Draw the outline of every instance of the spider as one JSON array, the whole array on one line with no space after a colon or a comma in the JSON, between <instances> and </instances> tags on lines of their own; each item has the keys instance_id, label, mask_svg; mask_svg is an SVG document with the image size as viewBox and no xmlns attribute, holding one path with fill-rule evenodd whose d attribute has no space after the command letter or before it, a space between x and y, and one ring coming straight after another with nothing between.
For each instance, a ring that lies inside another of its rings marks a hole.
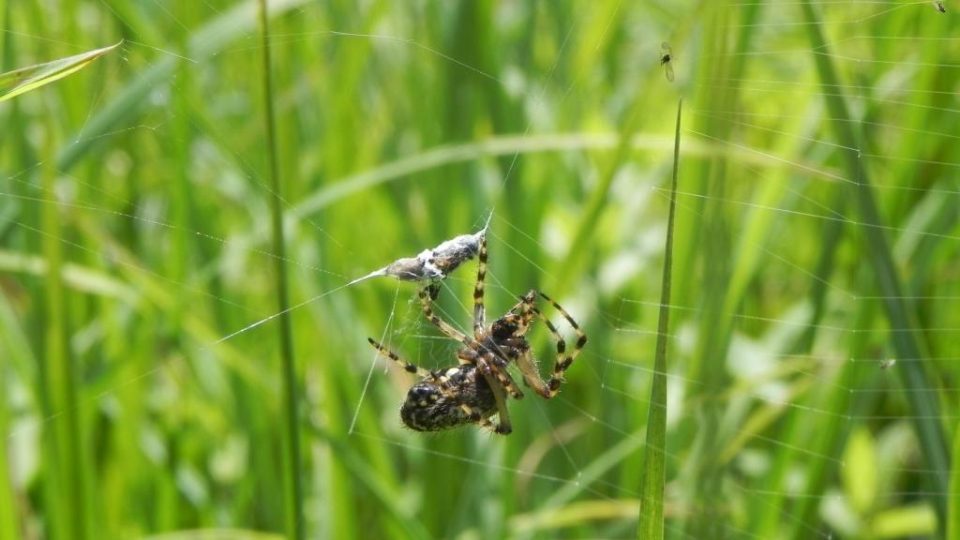
<instances>
[{"instance_id":1,"label":"spider","mask_svg":"<svg viewBox=\"0 0 960 540\"><path fill-rule=\"evenodd\" d=\"M433 310L436 288L428 286L420 290L419 298L425 317L444 334L462 344L456 355L459 362L457 366L442 370L427 370L404 360L372 338L367 339L379 353L420 378L410 389L400 411L402 422L415 431L438 431L470 424L476 424L495 433L505 435L512 432L507 405L507 396L520 400L524 395L506 368L514 361L521 372L525 384L545 399L555 398L564 379L563 375L586 344L587 337L578 324L562 307L541 291L532 290L520 297L518 302L504 315L487 326L485 322L484 287L487 262L487 250L485 236L479 246L477 281L474 290L473 337L469 337L438 317ZM525 336L532 324L539 319L544 323L556 342L556 359L550 379L544 382ZM566 352L566 343L553 324L536 306L537 296L551 304L567 321L578 335L573 351ZM496 424L489 419L495 414L499 416Z\"/></svg>"}]
</instances>

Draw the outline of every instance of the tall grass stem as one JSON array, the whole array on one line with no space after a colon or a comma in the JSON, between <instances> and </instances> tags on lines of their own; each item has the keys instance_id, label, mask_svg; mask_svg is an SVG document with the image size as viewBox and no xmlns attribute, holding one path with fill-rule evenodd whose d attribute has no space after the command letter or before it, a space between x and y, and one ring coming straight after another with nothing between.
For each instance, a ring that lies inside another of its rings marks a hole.
<instances>
[{"instance_id":1,"label":"tall grass stem","mask_svg":"<svg viewBox=\"0 0 960 540\"><path fill-rule=\"evenodd\" d=\"M259 0L259 14L261 29L262 74L269 183L272 237L272 251L278 256L274 257L277 298L279 340L281 349L285 427L285 450L284 469L286 497L285 512L288 536L296 540L305 539L303 512L303 488L301 478L301 462L297 383L291 321L289 310L289 297L283 224L282 192L277 159L277 154L273 83L271 61L269 19L266 0Z\"/></svg>"},{"instance_id":2,"label":"tall grass stem","mask_svg":"<svg viewBox=\"0 0 960 540\"><path fill-rule=\"evenodd\" d=\"M867 243L866 249L881 292L886 313L890 323L892 344L898 356L912 361L898 363L895 368L905 389L904 395L913 410L912 420L931 474L929 476L931 484L930 495L942 524L945 520L950 462L946 438L941 425L940 405L937 395L925 391L934 386L925 370L926 360L929 356L924 350L915 314L907 303L903 284L896 267L890 245L884 233L889 228L882 222L863 153L857 149L862 147L839 80L830 53L829 45L825 40L818 15L809 0L803 0L802 5L809 37L826 104L846 162L849 176L858 180L850 185L861 214L859 224Z\"/></svg>"}]
</instances>

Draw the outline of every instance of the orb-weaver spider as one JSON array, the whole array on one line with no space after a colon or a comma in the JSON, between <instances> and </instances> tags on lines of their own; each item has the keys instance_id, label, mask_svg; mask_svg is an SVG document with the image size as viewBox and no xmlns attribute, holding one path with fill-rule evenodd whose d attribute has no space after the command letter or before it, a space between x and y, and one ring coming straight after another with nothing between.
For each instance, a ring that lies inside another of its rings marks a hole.
<instances>
[{"instance_id":1,"label":"orb-weaver spider","mask_svg":"<svg viewBox=\"0 0 960 540\"><path fill-rule=\"evenodd\" d=\"M438 317L431 306L438 290L433 285L420 289L419 297L425 317L444 334L462 344L457 354L459 365L443 370L427 370L404 360L375 340L367 339L382 355L422 378L409 390L401 411L401 418L405 425L417 431L438 431L473 423L499 434L509 434L512 430L507 407L507 396L520 400L524 395L506 369L511 362L516 362L525 383L543 398L550 399L556 396L564 379L563 375L586 344L587 337L578 324L562 307L546 295L536 290L529 291L504 315L487 326L485 322L484 289L487 261L486 237L480 243L477 279L474 291L474 337L469 337ZM551 377L546 381L542 378L525 336L536 319L542 320L556 342L556 358ZM534 305L538 296L551 304L571 325L578 337L572 352L566 352L566 343L553 323ZM489 420L495 413L499 416L497 424Z\"/></svg>"}]
</instances>

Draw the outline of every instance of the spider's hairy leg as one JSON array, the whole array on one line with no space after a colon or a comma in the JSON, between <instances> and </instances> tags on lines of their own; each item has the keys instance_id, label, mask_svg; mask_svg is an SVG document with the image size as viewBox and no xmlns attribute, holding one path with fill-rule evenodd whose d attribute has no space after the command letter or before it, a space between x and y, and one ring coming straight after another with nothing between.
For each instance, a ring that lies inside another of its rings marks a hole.
<instances>
[{"instance_id":1,"label":"spider's hairy leg","mask_svg":"<svg viewBox=\"0 0 960 540\"><path fill-rule=\"evenodd\" d=\"M426 289L431 300L435 302L439 295L441 287L439 280L438 282L433 282L426 286Z\"/></svg>"},{"instance_id":2,"label":"spider's hairy leg","mask_svg":"<svg viewBox=\"0 0 960 540\"><path fill-rule=\"evenodd\" d=\"M439 328L441 332L449 337L458 341L468 346L474 342L464 334L449 324L438 317L433 310L429 287L419 290L419 297L425 317L433 324Z\"/></svg>"},{"instance_id":3,"label":"spider's hairy leg","mask_svg":"<svg viewBox=\"0 0 960 540\"><path fill-rule=\"evenodd\" d=\"M553 323L537 309L533 307L533 313L542 320L555 341L557 351L553 371L549 381L545 382L540 374L531 354L527 351L517 359L517 364L520 369L525 381L540 395L546 399L552 399L558 394L560 385L564 382L563 375L572 363L574 355L566 355L566 343Z\"/></svg>"},{"instance_id":4,"label":"spider's hairy leg","mask_svg":"<svg viewBox=\"0 0 960 540\"><path fill-rule=\"evenodd\" d=\"M510 361L488 349L481 352L474 348L465 348L458 352L458 359L461 364L474 365L479 369L491 388L501 388L505 390L515 399L522 399L524 395L505 367Z\"/></svg>"},{"instance_id":5,"label":"spider's hairy leg","mask_svg":"<svg viewBox=\"0 0 960 540\"><path fill-rule=\"evenodd\" d=\"M511 309L511 313L516 313L519 317L518 325L520 335L525 334L533 320L537 317L535 304L537 291L532 290L519 298L519 302Z\"/></svg>"},{"instance_id":6,"label":"spider's hairy leg","mask_svg":"<svg viewBox=\"0 0 960 540\"><path fill-rule=\"evenodd\" d=\"M495 434L504 435L508 434L512 432L512 426L508 423L493 423L490 419L483 416L477 409L465 404L461 404L460 407L463 412L468 416L473 423L475 423L481 427L490 431Z\"/></svg>"},{"instance_id":7,"label":"spider's hairy leg","mask_svg":"<svg viewBox=\"0 0 960 540\"><path fill-rule=\"evenodd\" d=\"M573 317L561 306L555 301L541 291L538 291L539 296L551 304L567 321L576 333L578 338L574 351L571 355L576 356L587 342L587 337Z\"/></svg>"},{"instance_id":8,"label":"spider's hairy leg","mask_svg":"<svg viewBox=\"0 0 960 540\"><path fill-rule=\"evenodd\" d=\"M487 265L488 255L486 240L486 234L481 239L479 246L477 280L475 286L473 298L474 302L474 333L475 337L479 337L483 332L485 327L485 307L484 303L485 279Z\"/></svg>"},{"instance_id":9,"label":"spider's hairy leg","mask_svg":"<svg viewBox=\"0 0 960 540\"><path fill-rule=\"evenodd\" d=\"M368 342L383 356L397 363L406 371L417 375L421 377L426 377L433 378L433 373L416 365L404 360L381 344L373 339L368 337Z\"/></svg>"},{"instance_id":10,"label":"spider's hairy leg","mask_svg":"<svg viewBox=\"0 0 960 540\"><path fill-rule=\"evenodd\" d=\"M543 321L556 342L556 358L552 374L546 385L547 394L538 389L539 394L548 399L556 396L560 386L564 380L563 375L579 354L587 342L587 337L573 317L560 305L542 292L537 292L541 297L552 305L569 323L577 335L577 341L571 353L566 353L566 343L553 323L537 308L532 308L537 317ZM518 360L518 365L521 369L527 382L537 390L537 383L544 384L532 361L528 357L525 362L529 364L525 368L522 361ZM537 377L532 381L528 378L533 375Z\"/></svg>"},{"instance_id":11,"label":"spider's hairy leg","mask_svg":"<svg viewBox=\"0 0 960 540\"><path fill-rule=\"evenodd\" d=\"M524 395L516 383L510 375L505 369L498 368L494 368L493 373L497 380L510 395L512 397L518 400L523 399Z\"/></svg>"},{"instance_id":12,"label":"spider's hairy leg","mask_svg":"<svg viewBox=\"0 0 960 540\"><path fill-rule=\"evenodd\" d=\"M494 425L489 419L483 418L487 423L491 424L494 433L506 435L512 432L512 426L509 417L509 412L507 407L505 391L503 386L496 384L495 377L490 374L490 366L484 363L480 365L482 375L493 392L498 412L498 423ZM483 427L488 427L482 423L478 422ZM501 381L498 375L496 379Z\"/></svg>"},{"instance_id":13,"label":"spider's hairy leg","mask_svg":"<svg viewBox=\"0 0 960 540\"><path fill-rule=\"evenodd\" d=\"M493 389L503 389L515 399L522 399L524 395L506 369L505 365L501 366L496 364L494 354L488 352L478 359L476 363L481 372L485 377ZM497 386L493 382L499 383Z\"/></svg>"},{"instance_id":14,"label":"spider's hairy leg","mask_svg":"<svg viewBox=\"0 0 960 540\"><path fill-rule=\"evenodd\" d=\"M490 328L484 331L497 335L501 339L508 337L512 337L516 338L524 336L528 330L531 322L537 317L533 312L536 295L536 290L532 290L524 296L519 297L519 302L512 307L505 315L492 322Z\"/></svg>"},{"instance_id":15,"label":"spider's hairy leg","mask_svg":"<svg viewBox=\"0 0 960 540\"><path fill-rule=\"evenodd\" d=\"M466 414L470 421L477 424L481 427L489 430L496 434L498 426L484 416L476 409L466 404L460 404L460 409Z\"/></svg>"},{"instance_id":16,"label":"spider's hairy leg","mask_svg":"<svg viewBox=\"0 0 960 540\"><path fill-rule=\"evenodd\" d=\"M587 337L578 324L568 312L554 300L542 292L537 292L541 297L552 305L567 321L577 335L577 341L572 352L565 354L566 345L553 323L537 310L537 314L544 322L557 341L557 356L552 374L548 384L551 393L555 396L563 379L564 372L569 368L573 361L579 354L587 342Z\"/></svg>"},{"instance_id":17,"label":"spider's hairy leg","mask_svg":"<svg viewBox=\"0 0 960 540\"><path fill-rule=\"evenodd\" d=\"M546 399L550 399L556 396L557 392L551 392L547 382L544 381L534 360L530 351L528 349L516 359L517 365L521 372L525 383L534 390L537 394Z\"/></svg>"}]
</instances>

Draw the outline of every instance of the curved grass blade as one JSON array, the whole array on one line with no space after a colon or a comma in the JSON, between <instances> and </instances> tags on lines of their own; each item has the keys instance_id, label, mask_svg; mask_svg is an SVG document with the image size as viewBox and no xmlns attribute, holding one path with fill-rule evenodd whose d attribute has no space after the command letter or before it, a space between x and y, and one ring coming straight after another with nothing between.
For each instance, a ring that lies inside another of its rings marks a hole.
<instances>
[{"instance_id":1,"label":"curved grass blade","mask_svg":"<svg viewBox=\"0 0 960 540\"><path fill-rule=\"evenodd\" d=\"M82 69L101 57L112 51L122 44L121 40L116 44L48 62L25 67L0 74L0 102L8 100L66 77Z\"/></svg>"},{"instance_id":2,"label":"curved grass blade","mask_svg":"<svg viewBox=\"0 0 960 540\"><path fill-rule=\"evenodd\" d=\"M672 251L679 159L679 149L682 100L678 102L674 150L674 159L666 239L655 364L651 389L645 449L646 453L642 480L640 518L638 539L662 539L664 535L664 500L667 399L666 372L666 352L669 327L669 319L671 291Z\"/></svg>"}]
</instances>

